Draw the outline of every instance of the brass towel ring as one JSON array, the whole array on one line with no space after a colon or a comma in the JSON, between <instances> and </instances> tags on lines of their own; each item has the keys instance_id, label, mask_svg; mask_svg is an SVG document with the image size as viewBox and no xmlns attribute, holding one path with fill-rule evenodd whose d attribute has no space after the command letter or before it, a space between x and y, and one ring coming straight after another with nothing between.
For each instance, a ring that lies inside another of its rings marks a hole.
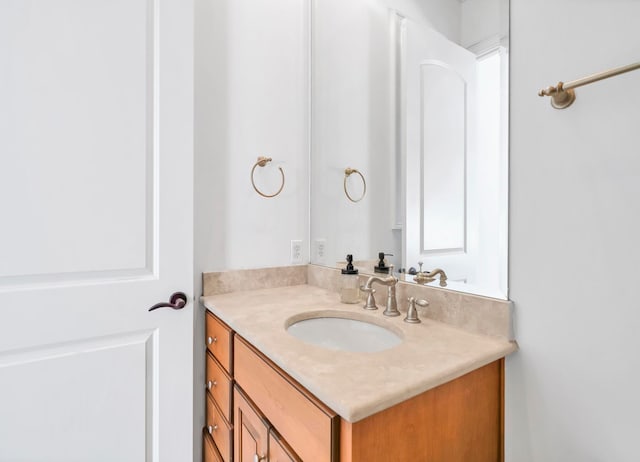
<instances>
[{"instance_id":1,"label":"brass towel ring","mask_svg":"<svg viewBox=\"0 0 640 462\"><path fill-rule=\"evenodd\" d=\"M366 191L366 181L364 177L361 172L355 169L348 167L345 170L345 175L343 184L344 186L344 191L346 195L349 200L355 203L361 201L365 197ZM349 176L354 173L357 173L361 177L363 184L363 191L361 197L357 199L352 198L348 191L347 186L347 180Z\"/></svg>"},{"instance_id":2,"label":"brass towel ring","mask_svg":"<svg viewBox=\"0 0 640 462\"><path fill-rule=\"evenodd\" d=\"M255 183L254 178L254 173L257 166L264 167L267 163L272 161L272 158L260 156L257 161L253 166L251 173L251 180L253 187L258 194L266 198L271 198L276 196L282 191L285 184L285 176L282 168L278 167L281 173L282 181L280 188L273 194L269 195L262 192L258 189Z\"/></svg>"}]
</instances>

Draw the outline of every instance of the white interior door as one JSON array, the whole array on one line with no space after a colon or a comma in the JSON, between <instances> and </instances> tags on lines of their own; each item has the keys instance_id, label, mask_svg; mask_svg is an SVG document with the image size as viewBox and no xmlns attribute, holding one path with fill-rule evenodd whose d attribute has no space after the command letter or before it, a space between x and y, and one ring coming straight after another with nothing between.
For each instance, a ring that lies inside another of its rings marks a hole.
<instances>
[{"instance_id":1,"label":"white interior door","mask_svg":"<svg viewBox=\"0 0 640 462\"><path fill-rule=\"evenodd\" d=\"M405 267L417 266L418 261L424 262L423 270L432 270L437 267L444 269L450 279L464 281L472 279L478 251L477 233L478 211L475 193L475 177L468 172L474 171L476 159L474 137L475 55L426 26L407 19L406 30L406 195Z\"/></svg>"},{"instance_id":2,"label":"white interior door","mask_svg":"<svg viewBox=\"0 0 640 462\"><path fill-rule=\"evenodd\" d=\"M192 92L193 2L181 0L33 0L0 0L0 461L110 461L192 461L193 303L192 253L193 203ZM182 310L160 309L149 313L149 306L168 299L174 291L186 291L188 303Z\"/></svg>"}]
</instances>

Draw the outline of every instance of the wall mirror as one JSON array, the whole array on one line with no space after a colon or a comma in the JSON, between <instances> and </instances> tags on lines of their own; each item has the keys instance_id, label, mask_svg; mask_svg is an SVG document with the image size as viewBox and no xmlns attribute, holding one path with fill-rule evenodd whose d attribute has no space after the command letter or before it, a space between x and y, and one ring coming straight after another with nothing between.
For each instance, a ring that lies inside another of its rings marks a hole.
<instances>
[{"instance_id":1,"label":"wall mirror","mask_svg":"<svg viewBox=\"0 0 640 462\"><path fill-rule=\"evenodd\" d=\"M407 282L414 279L407 272L423 261L423 270L443 269L448 275L447 288L499 298L507 298L508 186L508 112L509 0L320 0L312 2L311 123L311 209L310 252L312 264L337 266L351 253L361 272L371 274L379 251L394 255L386 258Z\"/></svg>"}]
</instances>

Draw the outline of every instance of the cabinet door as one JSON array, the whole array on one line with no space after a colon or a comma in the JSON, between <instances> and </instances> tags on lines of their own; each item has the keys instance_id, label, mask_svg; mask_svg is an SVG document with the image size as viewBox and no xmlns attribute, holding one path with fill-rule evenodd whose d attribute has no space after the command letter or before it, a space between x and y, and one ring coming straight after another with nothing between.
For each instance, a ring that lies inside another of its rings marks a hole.
<instances>
[{"instance_id":1,"label":"cabinet door","mask_svg":"<svg viewBox=\"0 0 640 462\"><path fill-rule=\"evenodd\" d=\"M311 462L334 462L339 460L339 438L338 434L339 417L301 386L288 376L257 350L238 335L235 335L234 352L234 366L236 382L262 412L270 422L303 460Z\"/></svg>"},{"instance_id":2,"label":"cabinet door","mask_svg":"<svg viewBox=\"0 0 640 462\"><path fill-rule=\"evenodd\" d=\"M234 389L234 420L235 424L234 457L234 462L258 462L267 460L268 440L268 433L269 429L268 424L243 394L237 386Z\"/></svg>"},{"instance_id":3,"label":"cabinet door","mask_svg":"<svg viewBox=\"0 0 640 462\"><path fill-rule=\"evenodd\" d=\"M284 440L272 428L269 432L269 441L268 462L302 462Z\"/></svg>"}]
</instances>

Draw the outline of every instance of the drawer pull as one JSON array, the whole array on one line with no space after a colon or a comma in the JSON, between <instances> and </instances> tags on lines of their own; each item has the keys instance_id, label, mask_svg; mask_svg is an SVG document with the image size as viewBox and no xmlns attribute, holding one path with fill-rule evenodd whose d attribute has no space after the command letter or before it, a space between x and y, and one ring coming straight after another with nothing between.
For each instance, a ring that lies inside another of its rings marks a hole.
<instances>
[{"instance_id":1,"label":"drawer pull","mask_svg":"<svg viewBox=\"0 0 640 462\"><path fill-rule=\"evenodd\" d=\"M259 456L258 454L254 454L253 461L254 462L261 462L266 460L266 456Z\"/></svg>"},{"instance_id":2,"label":"drawer pull","mask_svg":"<svg viewBox=\"0 0 640 462\"><path fill-rule=\"evenodd\" d=\"M218 429L218 428L217 424L212 426L208 426L208 430L209 434L214 434L212 433Z\"/></svg>"},{"instance_id":3,"label":"drawer pull","mask_svg":"<svg viewBox=\"0 0 640 462\"><path fill-rule=\"evenodd\" d=\"M209 389L210 391L212 387L216 387L217 385L217 381L213 380L215 381L208 381L206 386L207 386L208 391Z\"/></svg>"},{"instance_id":4,"label":"drawer pull","mask_svg":"<svg viewBox=\"0 0 640 462\"><path fill-rule=\"evenodd\" d=\"M216 343L217 343L217 337L208 337L207 342L208 346L209 345Z\"/></svg>"}]
</instances>

